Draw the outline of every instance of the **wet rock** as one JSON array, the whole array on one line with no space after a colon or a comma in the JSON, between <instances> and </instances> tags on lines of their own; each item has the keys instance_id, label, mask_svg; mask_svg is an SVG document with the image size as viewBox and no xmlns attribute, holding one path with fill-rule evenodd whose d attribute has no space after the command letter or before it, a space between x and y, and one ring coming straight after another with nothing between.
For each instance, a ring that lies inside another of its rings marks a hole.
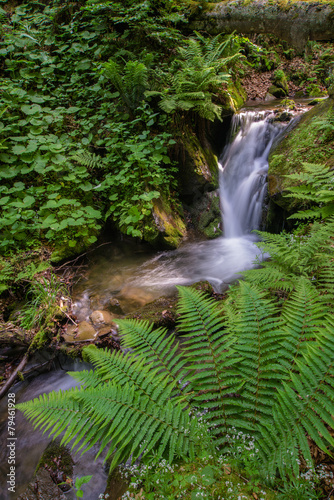
<instances>
[{"instance_id":1,"label":"wet rock","mask_svg":"<svg viewBox=\"0 0 334 500\"><path fill-rule=\"evenodd\" d=\"M222 235L222 222L219 193L218 190L211 192L206 192L195 200L190 207L187 208L190 214L192 224L197 232L201 235L209 239L212 239Z\"/></svg>"},{"instance_id":2,"label":"wet rock","mask_svg":"<svg viewBox=\"0 0 334 500\"><path fill-rule=\"evenodd\" d=\"M126 314L140 307L142 307L152 301L154 297L151 293L139 287L125 286L121 290L118 296L119 301L124 312Z\"/></svg>"},{"instance_id":3,"label":"wet rock","mask_svg":"<svg viewBox=\"0 0 334 500\"><path fill-rule=\"evenodd\" d=\"M127 316L127 318L146 320L153 324L156 327L165 327L170 330L174 328L179 315L177 311L178 296L175 295L171 297L162 297L155 300ZM207 281L199 281L190 286L211 296L215 295L212 285Z\"/></svg>"},{"instance_id":4,"label":"wet rock","mask_svg":"<svg viewBox=\"0 0 334 500\"><path fill-rule=\"evenodd\" d=\"M331 167L334 166L334 153L333 155L334 142L330 135L326 135L326 130L324 130L324 123L331 119L334 107L334 103L333 99L328 98L302 115L298 121L293 121L284 132L279 143L275 144L269 156L268 187L270 200L281 209L283 209L286 217L299 210L305 208L303 200L298 200L284 196L286 190L295 183L285 175L302 171L302 162L318 164L320 163ZM267 228L270 230L275 224L275 216L269 212ZM274 206L274 212L277 212Z\"/></svg>"},{"instance_id":5,"label":"wet rock","mask_svg":"<svg viewBox=\"0 0 334 500\"><path fill-rule=\"evenodd\" d=\"M89 295L90 305L91 310L94 310L101 309L103 305L103 297L99 294L95 293Z\"/></svg>"},{"instance_id":6,"label":"wet rock","mask_svg":"<svg viewBox=\"0 0 334 500\"><path fill-rule=\"evenodd\" d=\"M93 325L86 321L82 321L77 325L70 325L67 329L66 333L62 335L64 339L67 343L72 343L86 341L94 340L97 333L94 328Z\"/></svg>"},{"instance_id":7,"label":"wet rock","mask_svg":"<svg viewBox=\"0 0 334 500\"><path fill-rule=\"evenodd\" d=\"M159 199L153 200L152 214L154 223L154 226L146 227L144 231L144 239L154 245L164 245L173 248L177 248L185 237L186 235L186 227L184 222L182 210L175 207L173 208L169 202L165 197L161 196Z\"/></svg>"},{"instance_id":8,"label":"wet rock","mask_svg":"<svg viewBox=\"0 0 334 500\"><path fill-rule=\"evenodd\" d=\"M28 486L24 493L17 498L17 500L66 500L65 496L60 489L54 482L51 478L49 473L44 469L40 469L36 474L34 479Z\"/></svg>"},{"instance_id":9,"label":"wet rock","mask_svg":"<svg viewBox=\"0 0 334 500\"><path fill-rule=\"evenodd\" d=\"M105 310L95 310L90 316L90 318L92 322L95 327L98 327L102 325L112 325L114 322L114 316L109 312Z\"/></svg>"},{"instance_id":10,"label":"wet rock","mask_svg":"<svg viewBox=\"0 0 334 500\"><path fill-rule=\"evenodd\" d=\"M122 315L124 314L120 304L119 300L115 298L111 298L109 301L108 308L112 313L118 315Z\"/></svg>"},{"instance_id":11,"label":"wet rock","mask_svg":"<svg viewBox=\"0 0 334 500\"><path fill-rule=\"evenodd\" d=\"M177 154L175 158L176 162L181 166L178 173L178 179L180 187L180 191L181 197L188 197L192 198L200 193L207 191L211 191L218 188L218 161L212 150L211 146L203 133L202 142L191 127L186 124L182 131L182 135L178 142L178 147Z\"/></svg>"},{"instance_id":12,"label":"wet rock","mask_svg":"<svg viewBox=\"0 0 334 500\"><path fill-rule=\"evenodd\" d=\"M284 111L278 112L275 117L274 120L274 121L283 122L289 122L293 117L293 113L285 110Z\"/></svg>"}]
</instances>

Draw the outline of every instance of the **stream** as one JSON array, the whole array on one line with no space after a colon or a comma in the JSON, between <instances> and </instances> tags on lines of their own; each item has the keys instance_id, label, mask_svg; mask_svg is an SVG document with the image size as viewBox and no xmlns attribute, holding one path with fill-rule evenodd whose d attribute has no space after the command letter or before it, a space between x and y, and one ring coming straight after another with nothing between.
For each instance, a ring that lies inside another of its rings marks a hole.
<instances>
[{"instance_id":1,"label":"stream","mask_svg":"<svg viewBox=\"0 0 334 500\"><path fill-rule=\"evenodd\" d=\"M209 280L217 292L221 291L243 271L252 267L262 260L263 256L255 244L257 237L251 232L260 227L263 207L267 187L268 155L273 142L286 125L273 121L273 111L252 109L238 113L233 118L231 128L231 140L224 150L219 160L220 176L220 191L224 236L211 240L184 244L179 249L152 254L144 245L129 248L123 243L98 250L92 260L87 276L78 283L74 291L74 311L79 321L88 320L92 310L103 308L112 299L118 300L125 314L161 296L175 294L175 285L185 285L202 280ZM7 428L7 397L0 402L1 466L0 500L15 500L32 479L37 464L50 439L39 431L34 431L30 423L17 410L16 415L16 494L10 495L7 490L6 477L8 471L6 442L8 437ZM67 362L66 366L58 367L51 372L40 375L30 382L20 382L10 391L16 393L16 402L26 401L51 390L67 389L75 385L74 380L66 374L66 370L79 370L87 368L83 363ZM94 462L94 449L86 455L75 455L75 477L93 474L95 479L83 487L85 500L97 500L99 495L105 491L107 476L102 463L103 457ZM66 494L66 499L74 498L71 492Z\"/></svg>"},{"instance_id":2,"label":"stream","mask_svg":"<svg viewBox=\"0 0 334 500\"><path fill-rule=\"evenodd\" d=\"M165 251L149 255L144 248L137 248L137 253L129 253L126 248L122 251L113 245L109 250L103 249L94 256L87 275L73 290L73 311L79 321L89 321L89 316L94 310L107 308L110 299L116 299L121 305L123 312L127 314L161 296L167 296L175 293L175 285L186 285L203 280L208 280L217 292L222 291L231 282L239 277L241 272L252 267L264 258L255 243L258 238L251 232L260 228L264 200L267 188L268 155L273 142L286 125L279 122L274 122L272 109L242 111L233 117L230 131L231 139L219 159L220 181L220 194L224 235L215 239L182 244L177 250Z\"/></svg>"}]
</instances>

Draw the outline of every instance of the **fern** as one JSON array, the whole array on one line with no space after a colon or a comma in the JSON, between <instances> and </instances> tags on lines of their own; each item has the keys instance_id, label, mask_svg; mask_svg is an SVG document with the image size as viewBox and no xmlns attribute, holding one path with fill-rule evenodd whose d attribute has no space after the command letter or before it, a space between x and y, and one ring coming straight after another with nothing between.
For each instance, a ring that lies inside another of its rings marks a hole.
<instances>
[{"instance_id":1,"label":"fern","mask_svg":"<svg viewBox=\"0 0 334 500\"><path fill-rule=\"evenodd\" d=\"M213 299L191 288L179 287L180 299L178 309L180 316L178 331L180 343L164 329L154 330L147 322L119 320L123 345L131 349L131 353L110 352L88 347L83 351L96 368L94 372L85 371L73 375L81 384L82 388L43 396L18 406L33 423L56 436L64 431L63 442L88 448L99 441L99 452L108 447L107 457L112 455L111 468L122 460L143 458L154 451L157 461L164 455L170 462L177 456L194 455L202 439L203 430L198 415L203 419L215 446L227 446L230 429L250 433L256 441L263 464L275 475L277 467L282 476L298 472L298 454L310 461L308 435L325 453L334 442L329 430L334 428L333 412L334 378L334 327L329 308L325 307L321 290L317 290L304 276L295 280L295 290L280 310L274 299L268 298L263 290L244 282L232 294L222 310Z\"/></svg>"},{"instance_id":2,"label":"fern","mask_svg":"<svg viewBox=\"0 0 334 500\"><path fill-rule=\"evenodd\" d=\"M315 206L314 208L300 211L290 217L296 219L306 219L321 218L325 219L334 215L334 180L333 171L326 166L313 164L303 163L303 170L301 173L286 175L292 182L298 182L298 185L290 187L286 196L291 197L297 200L308 201Z\"/></svg>"},{"instance_id":3,"label":"fern","mask_svg":"<svg viewBox=\"0 0 334 500\"><path fill-rule=\"evenodd\" d=\"M117 62L111 59L109 61L103 64L103 69L104 75L108 78L119 93L124 105L132 112L136 110L145 96L145 92L148 86L148 70L144 63L137 61L128 61L122 69Z\"/></svg>"},{"instance_id":4,"label":"fern","mask_svg":"<svg viewBox=\"0 0 334 500\"><path fill-rule=\"evenodd\" d=\"M98 155L95 154L88 151L82 150L83 151L79 151L72 156L72 159L78 162L79 164L84 166L91 170L105 168L105 165L102 158Z\"/></svg>"}]
</instances>

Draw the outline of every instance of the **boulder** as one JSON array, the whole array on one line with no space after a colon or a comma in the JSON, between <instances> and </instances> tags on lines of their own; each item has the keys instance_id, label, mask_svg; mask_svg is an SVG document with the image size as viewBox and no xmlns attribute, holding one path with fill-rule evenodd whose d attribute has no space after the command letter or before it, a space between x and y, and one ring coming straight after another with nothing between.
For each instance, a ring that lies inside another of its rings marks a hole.
<instances>
[{"instance_id":1,"label":"boulder","mask_svg":"<svg viewBox=\"0 0 334 500\"><path fill-rule=\"evenodd\" d=\"M90 319L92 323L95 327L98 327L106 325L112 325L114 322L114 316L109 312L105 310L96 310L90 315Z\"/></svg>"},{"instance_id":2,"label":"boulder","mask_svg":"<svg viewBox=\"0 0 334 500\"><path fill-rule=\"evenodd\" d=\"M50 476L50 475L45 469L41 468L36 474L35 478L33 480L28 486L24 493L17 497L17 500L38 500L42 499L47 500L66 500L65 496L57 485L53 481Z\"/></svg>"},{"instance_id":3,"label":"boulder","mask_svg":"<svg viewBox=\"0 0 334 500\"><path fill-rule=\"evenodd\" d=\"M334 25L333 21L334 7L332 1L324 2L314 1L278 2L270 0L254 0L250 1L240 0L229 0L216 3L209 3L200 16L198 14L190 25L190 29L202 30L212 34L237 32L246 35L262 33L272 34L292 45L298 53L302 53L309 40L330 40L334 38Z\"/></svg>"},{"instance_id":4,"label":"boulder","mask_svg":"<svg viewBox=\"0 0 334 500\"><path fill-rule=\"evenodd\" d=\"M302 163L324 164L330 166L334 166L334 136L331 130L331 126L328 121L332 116L334 103L333 99L328 98L324 100L305 113L297 119L293 120L285 130L279 141L273 147L269 156L268 186L270 200L285 211L286 215L290 215L300 209L305 208L302 201L286 197L284 195L287 189L295 183L285 175L295 173L302 171ZM272 214L269 213L268 218L272 219ZM327 129L325 123L329 123Z\"/></svg>"},{"instance_id":5,"label":"boulder","mask_svg":"<svg viewBox=\"0 0 334 500\"><path fill-rule=\"evenodd\" d=\"M91 341L95 339L97 333L92 324L86 321L82 321L76 325L71 325L67 327L67 332L62 335L67 343L72 343L86 341Z\"/></svg>"}]
</instances>

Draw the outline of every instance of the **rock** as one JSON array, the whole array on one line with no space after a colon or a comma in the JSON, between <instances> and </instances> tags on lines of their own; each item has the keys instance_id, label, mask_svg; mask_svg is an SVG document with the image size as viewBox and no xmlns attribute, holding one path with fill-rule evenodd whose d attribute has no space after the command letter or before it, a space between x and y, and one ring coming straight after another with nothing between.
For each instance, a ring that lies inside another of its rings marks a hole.
<instances>
[{"instance_id":1,"label":"rock","mask_svg":"<svg viewBox=\"0 0 334 500\"><path fill-rule=\"evenodd\" d=\"M111 298L109 301L108 308L111 312L118 315L122 315L124 314L118 299L114 298Z\"/></svg>"},{"instance_id":2,"label":"rock","mask_svg":"<svg viewBox=\"0 0 334 500\"><path fill-rule=\"evenodd\" d=\"M284 89L281 88L274 85L273 85L268 89L268 93L271 94L276 98L281 98L286 96L287 94Z\"/></svg>"},{"instance_id":3,"label":"rock","mask_svg":"<svg viewBox=\"0 0 334 500\"><path fill-rule=\"evenodd\" d=\"M211 191L218 188L218 161L212 150L212 148L205 136L205 129L203 132L202 142L187 123L182 130L182 135L178 141L178 147L177 154L175 159L180 166L178 176L181 197L185 197L192 198L200 193L207 191Z\"/></svg>"},{"instance_id":4,"label":"rock","mask_svg":"<svg viewBox=\"0 0 334 500\"><path fill-rule=\"evenodd\" d=\"M293 114L290 112L286 111L282 111L277 113L274 119L274 121L283 122L289 122L293 118Z\"/></svg>"},{"instance_id":5,"label":"rock","mask_svg":"<svg viewBox=\"0 0 334 500\"><path fill-rule=\"evenodd\" d=\"M323 98L315 98L311 100L308 104L308 105L313 106L314 106L322 102L323 100Z\"/></svg>"},{"instance_id":6,"label":"rock","mask_svg":"<svg viewBox=\"0 0 334 500\"><path fill-rule=\"evenodd\" d=\"M67 343L72 343L86 341L94 340L97 334L92 324L91 324L86 321L82 321L77 325L70 325L67 329L66 333L62 335Z\"/></svg>"},{"instance_id":7,"label":"rock","mask_svg":"<svg viewBox=\"0 0 334 500\"><path fill-rule=\"evenodd\" d=\"M187 208L190 214L192 223L196 231L201 235L209 239L212 239L222 235L222 222L219 193L218 190L211 192L207 192L193 202L192 206L188 207Z\"/></svg>"},{"instance_id":8,"label":"rock","mask_svg":"<svg viewBox=\"0 0 334 500\"><path fill-rule=\"evenodd\" d=\"M152 217L153 215L154 226L146 226L144 232L144 239L154 245L164 245L173 248L177 248L186 235L186 227L183 218L182 210L178 207L172 208L168 200L164 197L160 197L159 199L153 200Z\"/></svg>"},{"instance_id":9,"label":"rock","mask_svg":"<svg viewBox=\"0 0 334 500\"><path fill-rule=\"evenodd\" d=\"M53 481L50 476L50 475L45 469L41 468L36 474L36 475L32 482L28 486L24 493L17 498L17 500L42 500L40 499L49 500L66 500L65 496L59 488Z\"/></svg>"},{"instance_id":10,"label":"rock","mask_svg":"<svg viewBox=\"0 0 334 500\"><path fill-rule=\"evenodd\" d=\"M129 286L124 286L121 290L118 296L121 306L125 314L127 314L137 308L144 306L153 300L154 296L149 292L139 287Z\"/></svg>"},{"instance_id":11,"label":"rock","mask_svg":"<svg viewBox=\"0 0 334 500\"><path fill-rule=\"evenodd\" d=\"M287 95L289 91L287 80L286 76L283 70L279 69L275 71L273 78L273 84L278 88L283 90L285 95ZM273 91L272 93L269 88L269 92L276 96Z\"/></svg>"},{"instance_id":12,"label":"rock","mask_svg":"<svg viewBox=\"0 0 334 500\"><path fill-rule=\"evenodd\" d=\"M269 194L271 201L285 211L287 216L304 207L302 202L292 198L283 197L286 189L295 184L285 175L301 171L303 162L319 164L323 164L334 167L334 141L331 135L327 133L324 127L324 123L331 118L334 107L334 100L328 98L302 115L298 121L292 121L281 138L280 142L275 144L270 153L269 158L268 184ZM268 221L271 222L267 226L270 231L271 224L275 224L272 218L272 214L268 213Z\"/></svg>"},{"instance_id":13,"label":"rock","mask_svg":"<svg viewBox=\"0 0 334 500\"><path fill-rule=\"evenodd\" d=\"M114 324L114 317L110 312L103 310L95 310L90 316L90 318L94 326L97 327L104 325L110 325Z\"/></svg>"},{"instance_id":14,"label":"rock","mask_svg":"<svg viewBox=\"0 0 334 500\"><path fill-rule=\"evenodd\" d=\"M264 102L269 102L274 100L277 98L274 95L268 92L265 96L264 100L266 101Z\"/></svg>"},{"instance_id":15,"label":"rock","mask_svg":"<svg viewBox=\"0 0 334 500\"><path fill-rule=\"evenodd\" d=\"M172 330L175 327L178 316L177 309L178 297L175 295L171 297L161 297L149 303L127 316L127 318L138 319L149 321L149 323L153 323L155 327L165 327ZM191 287L203 292L210 296L214 293L212 285L207 281L195 282Z\"/></svg>"},{"instance_id":16,"label":"rock","mask_svg":"<svg viewBox=\"0 0 334 500\"><path fill-rule=\"evenodd\" d=\"M334 38L333 7L332 2L307 2L299 1L293 2L265 0L254 0L250 1L236 0L229 0L216 3L209 3L208 7L204 8L201 15L197 15L195 20L190 23L190 29L200 31L202 30L214 35L221 33L231 33L235 31L247 36L256 33L267 33L286 41L294 47L298 53L302 53L309 40L330 40Z\"/></svg>"}]
</instances>

